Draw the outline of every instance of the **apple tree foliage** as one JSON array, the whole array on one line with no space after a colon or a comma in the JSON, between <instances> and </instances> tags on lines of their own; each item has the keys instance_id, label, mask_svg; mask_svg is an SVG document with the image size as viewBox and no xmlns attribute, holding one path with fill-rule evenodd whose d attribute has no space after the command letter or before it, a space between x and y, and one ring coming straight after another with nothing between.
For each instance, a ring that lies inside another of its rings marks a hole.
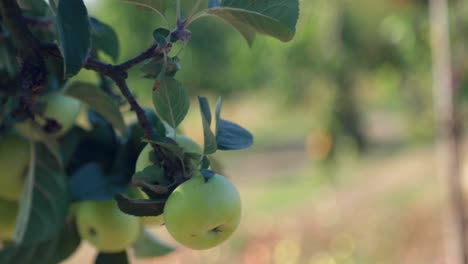
<instances>
[{"instance_id":1,"label":"apple tree foliage","mask_svg":"<svg viewBox=\"0 0 468 264\"><path fill-rule=\"evenodd\" d=\"M81 201L101 201L115 199L123 212L137 216L152 216L160 214L168 197L175 188L200 170L207 178L211 173L210 159L216 151L237 150L249 147L253 142L253 137L246 129L221 117L222 99L211 105L204 96L198 98L204 137L203 153L185 153L174 139L177 129L190 109L190 101L184 81L177 78L177 72L184 69L177 55L184 49L175 49L191 43L190 24L199 19L221 19L235 28L251 46L257 34L266 35L286 42L293 38L299 13L299 0L202 0L194 1L176 0L128 1L137 6L149 8L158 12L168 23L147 33L155 38L153 45L126 61L118 63L120 43L112 26L90 16L83 0L0 0L0 138L14 131L16 123L31 122L30 131L39 135L39 140L29 140L31 157L19 203L20 207L16 228L12 241L5 241L0 251L0 263L36 263L40 257L41 263L58 263L73 253L81 241L76 228L72 204ZM51 135L61 127L59 120L41 119L41 98L57 91L80 101L86 110L85 118L89 124L89 129L76 125L58 138ZM143 109L135 98L127 84L128 70L139 67L143 78L153 79L152 95L153 109ZM155 257L169 253L173 249L145 230L133 245L135 257ZM152 158L159 166L150 166L135 174L135 161L146 143L153 147ZM99 253L96 257L96 263L128 263L127 251L113 254ZM94 71L99 78L99 82L77 82L73 77L82 69ZM127 196L129 186L141 187L149 199L137 199ZM131 109L137 115L137 123L125 122L123 116L125 109ZM104 63L100 57L103 53L113 60L114 64Z\"/></svg>"}]
</instances>

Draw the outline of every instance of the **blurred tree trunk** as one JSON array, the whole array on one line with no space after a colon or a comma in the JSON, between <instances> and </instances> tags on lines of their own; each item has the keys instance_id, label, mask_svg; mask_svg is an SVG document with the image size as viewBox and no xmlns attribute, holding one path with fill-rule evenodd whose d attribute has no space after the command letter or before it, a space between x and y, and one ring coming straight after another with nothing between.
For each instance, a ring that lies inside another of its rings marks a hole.
<instances>
[{"instance_id":1,"label":"blurred tree trunk","mask_svg":"<svg viewBox=\"0 0 468 264\"><path fill-rule=\"evenodd\" d=\"M438 143L440 163L440 174L443 180L447 183L448 213L446 229L446 263L455 264L468 264L466 233L466 213L460 167L461 156L460 149L462 141L461 134L461 123L458 117L457 106L454 99L455 90L453 84L451 62L451 53L448 16L448 5L447 0L430 0L430 12L432 45L433 71L433 89L435 108L435 114L438 130Z\"/></svg>"}]
</instances>

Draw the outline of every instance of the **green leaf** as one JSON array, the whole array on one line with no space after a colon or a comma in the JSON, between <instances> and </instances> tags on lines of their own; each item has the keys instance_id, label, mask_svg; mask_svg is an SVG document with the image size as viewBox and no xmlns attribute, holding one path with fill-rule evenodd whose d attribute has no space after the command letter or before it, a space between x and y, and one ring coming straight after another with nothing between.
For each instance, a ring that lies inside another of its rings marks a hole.
<instances>
[{"instance_id":1,"label":"green leaf","mask_svg":"<svg viewBox=\"0 0 468 264\"><path fill-rule=\"evenodd\" d=\"M127 137L127 128L124 121L123 117L120 111L118 106L110 96L100 89L95 85L90 83L80 82L75 82L67 87L66 93L71 96L85 103L95 111L101 115L111 123L114 127L123 137Z\"/></svg>"},{"instance_id":2,"label":"green leaf","mask_svg":"<svg viewBox=\"0 0 468 264\"><path fill-rule=\"evenodd\" d=\"M17 225L13 241L18 244L26 245L43 241L50 239L60 230L65 222L70 201L66 180L65 176L58 172L44 165L40 159L43 154L37 152L33 144L32 149L32 155L30 167L25 184L25 188L20 201L20 208Z\"/></svg>"},{"instance_id":3,"label":"green leaf","mask_svg":"<svg viewBox=\"0 0 468 264\"><path fill-rule=\"evenodd\" d=\"M223 150L238 150L250 147L253 143L253 137L251 133L244 128L232 122L226 120L220 119L218 123L218 132L216 136L218 147L218 149Z\"/></svg>"},{"instance_id":4,"label":"green leaf","mask_svg":"<svg viewBox=\"0 0 468 264\"><path fill-rule=\"evenodd\" d=\"M14 245L14 244L4 247L0 252L0 263L5 264L15 264L19 263L24 264L37 264L40 258L40 263L48 263L52 264L59 263L70 256L75 251L79 245L81 240L76 227L76 223L70 222L63 226L63 228L53 237L48 240L42 242L29 245Z\"/></svg>"},{"instance_id":5,"label":"green leaf","mask_svg":"<svg viewBox=\"0 0 468 264\"><path fill-rule=\"evenodd\" d=\"M121 211L127 214L137 216L157 216L163 213L164 205L166 200L159 200L137 199L132 199L120 194L114 196Z\"/></svg>"},{"instance_id":6,"label":"green leaf","mask_svg":"<svg viewBox=\"0 0 468 264\"><path fill-rule=\"evenodd\" d=\"M223 19L237 29L246 39L251 46L255 37L255 33L265 34L276 38L282 41L286 42L291 40L295 33L295 29L299 14L299 0L258 0L254 1L250 0L223 0L220 5L210 8L206 11L208 15L213 15Z\"/></svg>"},{"instance_id":7,"label":"green leaf","mask_svg":"<svg viewBox=\"0 0 468 264\"><path fill-rule=\"evenodd\" d=\"M215 136L211 130L210 126L211 122L211 112L210 107L208 101L205 97L198 97L200 108L202 119L203 128L204 140L204 154L208 155L213 153L216 152L217 148L216 138Z\"/></svg>"},{"instance_id":8,"label":"green leaf","mask_svg":"<svg viewBox=\"0 0 468 264\"><path fill-rule=\"evenodd\" d=\"M114 62L118 60L119 54L119 43L117 35L114 29L110 26L100 21L95 18L90 18L91 28L92 29L91 33L92 45L94 49L100 50L112 58Z\"/></svg>"},{"instance_id":9,"label":"green leaf","mask_svg":"<svg viewBox=\"0 0 468 264\"><path fill-rule=\"evenodd\" d=\"M166 255L174 251L175 248L165 243L147 229L144 229L137 241L133 245L134 253L137 258L145 258L158 257Z\"/></svg>"},{"instance_id":10,"label":"green leaf","mask_svg":"<svg viewBox=\"0 0 468 264\"><path fill-rule=\"evenodd\" d=\"M90 25L87 10L82 0L60 0L58 6L56 24L60 49L64 60L64 72L66 77L72 76L78 73L88 57L89 52L91 45L91 40Z\"/></svg>"},{"instance_id":11,"label":"green leaf","mask_svg":"<svg viewBox=\"0 0 468 264\"><path fill-rule=\"evenodd\" d=\"M153 93L153 103L156 111L159 117L168 123L171 127L176 128L182 121L185 117L188 111L190 102L188 94L186 90L181 83L174 79L170 77L162 77L160 85Z\"/></svg>"},{"instance_id":12,"label":"green leaf","mask_svg":"<svg viewBox=\"0 0 468 264\"><path fill-rule=\"evenodd\" d=\"M126 251L122 251L122 252L113 253L109 253L99 252L95 260L95 264L128 264L130 263L128 259L128 257Z\"/></svg>"}]
</instances>

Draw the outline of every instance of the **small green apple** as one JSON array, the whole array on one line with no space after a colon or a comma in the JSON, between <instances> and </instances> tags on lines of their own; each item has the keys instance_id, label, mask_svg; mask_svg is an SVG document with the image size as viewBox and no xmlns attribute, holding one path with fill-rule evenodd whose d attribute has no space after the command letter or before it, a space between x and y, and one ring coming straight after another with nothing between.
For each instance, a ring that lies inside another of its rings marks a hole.
<instances>
[{"instance_id":1,"label":"small green apple","mask_svg":"<svg viewBox=\"0 0 468 264\"><path fill-rule=\"evenodd\" d=\"M143 223L146 226L160 226L164 224L164 221L163 214L161 214L157 216L150 216L142 217ZM134 187L132 187L128 192L130 197L132 198L141 199L149 199L149 198L143 191L138 188Z\"/></svg>"},{"instance_id":2,"label":"small green apple","mask_svg":"<svg viewBox=\"0 0 468 264\"><path fill-rule=\"evenodd\" d=\"M0 240L6 241L10 241L13 237L16 226L17 217L19 209L18 202L14 201L11 201L0 199Z\"/></svg>"},{"instance_id":3,"label":"small green apple","mask_svg":"<svg viewBox=\"0 0 468 264\"><path fill-rule=\"evenodd\" d=\"M14 201L19 199L24 187L24 182L30 160L30 147L28 142L24 139L14 134L8 134L0 138L0 198Z\"/></svg>"},{"instance_id":4,"label":"small green apple","mask_svg":"<svg viewBox=\"0 0 468 264\"><path fill-rule=\"evenodd\" d=\"M234 185L221 175L216 174L206 181L204 177L200 175L195 176L178 186L170 195L164 207L164 218L167 229L172 236L180 243L192 249L206 249L211 248L221 243L231 236L240 223L241 207L240 195Z\"/></svg>"},{"instance_id":5,"label":"small green apple","mask_svg":"<svg viewBox=\"0 0 468 264\"><path fill-rule=\"evenodd\" d=\"M72 97L64 95L60 93L56 93L45 96L43 99L45 103L45 108L42 114L44 118L52 119L56 121L60 124L61 128L57 131L48 135L55 137L59 137L65 134L74 124L79 114L81 106L80 101ZM15 127L19 133L28 138L35 141L39 141L42 139L41 134L37 133L35 129L29 120L16 124Z\"/></svg>"},{"instance_id":6,"label":"small green apple","mask_svg":"<svg viewBox=\"0 0 468 264\"><path fill-rule=\"evenodd\" d=\"M201 154L202 150L200 146L195 142L191 139L183 135L177 134L176 135L175 140L177 143L185 152L190 153L194 153ZM148 143L143 150L141 152L138 158L136 163L136 167L135 171L137 172L141 171L152 164L150 160L150 153L152 150L152 148Z\"/></svg>"},{"instance_id":7,"label":"small green apple","mask_svg":"<svg viewBox=\"0 0 468 264\"><path fill-rule=\"evenodd\" d=\"M95 246L99 251L109 253L123 251L133 243L139 236L141 229L141 222L139 218L121 212L114 200L108 201L87 201L80 203L76 213L76 219L79 233L81 237Z\"/></svg>"}]
</instances>

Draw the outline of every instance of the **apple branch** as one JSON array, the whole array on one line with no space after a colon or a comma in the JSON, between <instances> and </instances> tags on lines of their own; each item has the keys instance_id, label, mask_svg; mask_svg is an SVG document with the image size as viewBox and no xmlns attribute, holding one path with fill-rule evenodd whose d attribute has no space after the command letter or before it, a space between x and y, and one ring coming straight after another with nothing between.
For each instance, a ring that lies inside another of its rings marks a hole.
<instances>
[{"instance_id":1,"label":"apple branch","mask_svg":"<svg viewBox=\"0 0 468 264\"><path fill-rule=\"evenodd\" d=\"M163 52L167 52L167 49L161 49L155 44L140 54L132 58L121 64L115 65L105 63L95 58L89 57L83 67L87 69L92 70L101 74L107 76L113 80L131 107L131 110L135 112L137 117L138 122L142 128L145 136L148 139L153 139L154 131L143 108L139 104L135 98L127 84L126 79L128 75L127 71L137 64L147 59L157 56L163 56ZM59 49L55 44L44 44L40 46L46 55L54 57L58 59L63 59ZM158 157L163 158L164 154L161 148L156 144L151 144L151 145Z\"/></svg>"}]
</instances>

